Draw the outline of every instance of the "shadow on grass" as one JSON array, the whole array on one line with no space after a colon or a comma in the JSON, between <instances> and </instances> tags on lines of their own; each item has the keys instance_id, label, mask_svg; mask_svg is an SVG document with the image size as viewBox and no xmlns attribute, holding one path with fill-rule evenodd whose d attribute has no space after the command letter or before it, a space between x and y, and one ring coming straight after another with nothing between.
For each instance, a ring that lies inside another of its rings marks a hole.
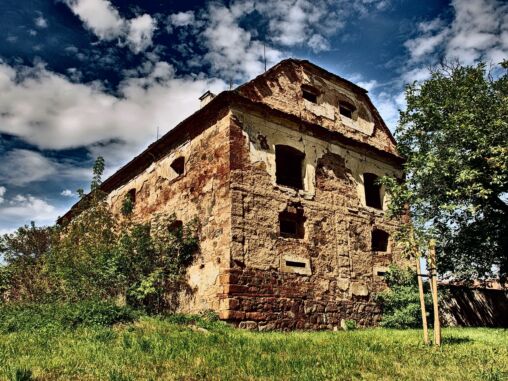
<instances>
[{"instance_id":1,"label":"shadow on grass","mask_svg":"<svg viewBox=\"0 0 508 381\"><path fill-rule=\"evenodd\" d=\"M463 344L472 342L472 340L470 338L466 337L443 337L442 340L442 344L444 345L448 345Z\"/></svg>"}]
</instances>

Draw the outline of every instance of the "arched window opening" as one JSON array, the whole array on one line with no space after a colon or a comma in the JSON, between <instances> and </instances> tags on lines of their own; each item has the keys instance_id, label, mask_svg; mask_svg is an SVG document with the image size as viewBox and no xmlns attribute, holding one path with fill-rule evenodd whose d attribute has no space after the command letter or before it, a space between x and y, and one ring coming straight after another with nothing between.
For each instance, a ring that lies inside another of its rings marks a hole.
<instances>
[{"instance_id":1,"label":"arched window opening","mask_svg":"<svg viewBox=\"0 0 508 381\"><path fill-rule=\"evenodd\" d=\"M278 145L275 147L276 173L276 183L282 185L298 189L303 189L303 162L305 155L301 152L292 147L283 145Z\"/></svg>"},{"instance_id":2,"label":"arched window opening","mask_svg":"<svg viewBox=\"0 0 508 381\"><path fill-rule=\"evenodd\" d=\"M372 207L378 209L382 209L381 190L381 186L378 181L380 179L377 175L370 173L364 173L363 177L364 181L365 199L367 206Z\"/></svg>"},{"instance_id":3,"label":"arched window opening","mask_svg":"<svg viewBox=\"0 0 508 381\"><path fill-rule=\"evenodd\" d=\"M389 237L388 233L382 230L378 229L374 229L372 232L371 241L371 250L373 251L386 252L388 248Z\"/></svg>"},{"instance_id":4,"label":"arched window opening","mask_svg":"<svg viewBox=\"0 0 508 381\"><path fill-rule=\"evenodd\" d=\"M183 157L178 157L171 163L171 167L177 174L179 176L184 174L185 166L185 158Z\"/></svg>"},{"instance_id":5,"label":"arched window opening","mask_svg":"<svg viewBox=\"0 0 508 381\"><path fill-rule=\"evenodd\" d=\"M136 201L136 190L134 187L127 192L127 197L129 198L132 205L133 206L135 205Z\"/></svg>"}]
</instances>

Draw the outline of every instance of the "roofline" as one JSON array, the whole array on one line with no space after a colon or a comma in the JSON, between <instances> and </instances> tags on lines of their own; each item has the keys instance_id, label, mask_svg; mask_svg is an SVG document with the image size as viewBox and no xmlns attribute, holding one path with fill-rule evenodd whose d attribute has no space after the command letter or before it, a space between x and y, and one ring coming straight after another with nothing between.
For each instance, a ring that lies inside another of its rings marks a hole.
<instances>
[{"instance_id":1,"label":"roofline","mask_svg":"<svg viewBox=\"0 0 508 381\"><path fill-rule=\"evenodd\" d=\"M320 74L330 78L333 80L338 80L345 83L350 86L355 90L363 94L371 107L375 112L376 117L394 145L398 144L397 143L392 133L384 121L376 107L368 95L368 91L360 86L334 73L330 72L323 68L307 60L303 60L294 58L288 58L281 61L253 79L239 86L234 90L241 90L242 88L276 70L281 66L287 63L291 63L297 65L304 66L308 69L316 71Z\"/></svg>"},{"instance_id":2,"label":"roofline","mask_svg":"<svg viewBox=\"0 0 508 381\"><path fill-rule=\"evenodd\" d=\"M274 114L278 117L290 120L325 139L330 139L338 141L343 144L372 151L378 156L387 158L400 165L405 161L401 156L382 150L369 144L346 136L336 131L332 131L316 124L302 120L296 116L273 108L265 104L253 101L234 91L223 91L206 105L181 122L155 142L151 144L140 154L123 166L101 184L100 190L106 193L110 193L141 173L153 163L164 157L176 142L185 140L190 137L193 130L209 128L207 123L200 125L195 123L204 119L208 121L217 121L226 107L231 110L231 106L237 105L254 107L261 112ZM70 208L66 214L59 218L57 222L60 224L72 217L72 211L78 207L80 200Z\"/></svg>"}]
</instances>

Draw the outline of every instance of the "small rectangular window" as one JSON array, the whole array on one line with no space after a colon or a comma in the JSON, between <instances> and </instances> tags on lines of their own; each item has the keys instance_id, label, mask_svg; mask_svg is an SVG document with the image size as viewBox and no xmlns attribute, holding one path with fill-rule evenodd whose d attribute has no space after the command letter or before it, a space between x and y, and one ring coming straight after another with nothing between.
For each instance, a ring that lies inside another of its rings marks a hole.
<instances>
[{"instance_id":1,"label":"small rectangular window","mask_svg":"<svg viewBox=\"0 0 508 381\"><path fill-rule=\"evenodd\" d=\"M372 251L386 252L388 249L389 234L388 233L384 231L379 229L376 229L372 231L371 236L371 247Z\"/></svg>"},{"instance_id":2,"label":"small rectangular window","mask_svg":"<svg viewBox=\"0 0 508 381\"><path fill-rule=\"evenodd\" d=\"M313 103L317 103L317 95L307 90L302 90L303 96L303 98Z\"/></svg>"},{"instance_id":3,"label":"small rectangular window","mask_svg":"<svg viewBox=\"0 0 508 381\"><path fill-rule=\"evenodd\" d=\"M305 154L289 146L281 145L277 145L275 148L276 174L276 183L282 185L298 189L303 189L303 161Z\"/></svg>"},{"instance_id":4,"label":"small rectangular window","mask_svg":"<svg viewBox=\"0 0 508 381\"><path fill-rule=\"evenodd\" d=\"M339 105L339 110L340 114L348 118L352 119L353 115L353 110L347 106L342 104Z\"/></svg>"},{"instance_id":5,"label":"small rectangular window","mask_svg":"<svg viewBox=\"0 0 508 381\"><path fill-rule=\"evenodd\" d=\"M305 234L305 230L304 226L305 218L303 214L303 208L300 206L296 206L288 205L285 210L279 213L279 235L283 237L296 238L300 239L304 238Z\"/></svg>"},{"instance_id":6,"label":"small rectangular window","mask_svg":"<svg viewBox=\"0 0 508 381\"><path fill-rule=\"evenodd\" d=\"M366 205L378 209L382 209L381 190L381 186L378 182L379 178L375 174L369 173L364 173L363 177L364 181L365 199Z\"/></svg>"},{"instance_id":7,"label":"small rectangular window","mask_svg":"<svg viewBox=\"0 0 508 381\"><path fill-rule=\"evenodd\" d=\"M305 268L307 263L301 262L286 260L286 266L301 268Z\"/></svg>"}]
</instances>

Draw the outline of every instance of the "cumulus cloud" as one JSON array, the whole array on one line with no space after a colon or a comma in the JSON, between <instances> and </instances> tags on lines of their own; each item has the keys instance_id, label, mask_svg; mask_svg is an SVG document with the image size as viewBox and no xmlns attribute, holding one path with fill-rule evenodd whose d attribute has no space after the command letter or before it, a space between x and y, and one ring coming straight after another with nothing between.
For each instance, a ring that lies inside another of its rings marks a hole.
<instances>
[{"instance_id":1,"label":"cumulus cloud","mask_svg":"<svg viewBox=\"0 0 508 381\"><path fill-rule=\"evenodd\" d=\"M30 68L14 68L6 64L0 64L0 131L18 136L40 148L59 149L91 145L101 142L117 140L137 146L142 146L155 137L156 126L160 127L161 132L167 131L199 107L198 97L207 90L219 92L227 86L223 81L196 76L176 77L173 67L166 62L148 63L148 74L126 78L118 87L119 96L108 94L96 83L85 84L71 82L64 76L50 71L40 64Z\"/></svg>"},{"instance_id":2,"label":"cumulus cloud","mask_svg":"<svg viewBox=\"0 0 508 381\"><path fill-rule=\"evenodd\" d=\"M75 193L68 189L66 189L64 190L60 193L61 196L68 197L74 197Z\"/></svg>"},{"instance_id":3,"label":"cumulus cloud","mask_svg":"<svg viewBox=\"0 0 508 381\"><path fill-rule=\"evenodd\" d=\"M52 162L40 154L36 152L24 149L14 149L3 156L2 160L3 164L0 168L0 181L17 186L24 185L28 183L44 179L55 174L57 172L56 167Z\"/></svg>"},{"instance_id":4,"label":"cumulus cloud","mask_svg":"<svg viewBox=\"0 0 508 381\"><path fill-rule=\"evenodd\" d=\"M49 203L44 199L27 194L25 195L19 194L0 205L0 229L7 232L11 231L13 229L7 229L6 226L20 226L33 221L38 224L50 225L54 223L58 217L63 211Z\"/></svg>"},{"instance_id":5,"label":"cumulus cloud","mask_svg":"<svg viewBox=\"0 0 508 381\"><path fill-rule=\"evenodd\" d=\"M153 34L156 28L156 22L149 14L145 14L129 21L129 26L128 30L127 39L129 45L131 49L134 53L138 53L145 50L152 45L152 40Z\"/></svg>"},{"instance_id":6,"label":"cumulus cloud","mask_svg":"<svg viewBox=\"0 0 508 381\"><path fill-rule=\"evenodd\" d=\"M4 186L0 186L0 204L4 202L4 196L6 192L6 188Z\"/></svg>"},{"instance_id":7,"label":"cumulus cloud","mask_svg":"<svg viewBox=\"0 0 508 381\"><path fill-rule=\"evenodd\" d=\"M46 19L41 15L40 15L34 19L34 22L37 27L43 29L48 27L48 23Z\"/></svg>"},{"instance_id":8,"label":"cumulus cloud","mask_svg":"<svg viewBox=\"0 0 508 381\"><path fill-rule=\"evenodd\" d=\"M168 17L169 21L173 26L178 27L186 26L194 24L195 20L195 15L193 11L187 11L185 12L181 12L173 14L172 14Z\"/></svg>"},{"instance_id":9,"label":"cumulus cloud","mask_svg":"<svg viewBox=\"0 0 508 381\"><path fill-rule=\"evenodd\" d=\"M213 4L209 8L209 20L206 28L202 34L204 38L204 44L208 50L204 58L211 66L213 73L218 74L232 80L242 80L246 77L251 78L262 73L264 68L264 54L266 54L267 64L272 65L281 59L283 53L270 47L264 47L261 41L253 40L251 33L240 27L238 17L243 14L238 8L229 8L221 5Z\"/></svg>"},{"instance_id":10,"label":"cumulus cloud","mask_svg":"<svg viewBox=\"0 0 508 381\"><path fill-rule=\"evenodd\" d=\"M79 17L86 27L102 40L113 40L124 34L125 24L125 20L123 20L118 11L113 7L109 1L105 0L65 0L66 3L75 15Z\"/></svg>"},{"instance_id":11,"label":"cumulus cloud","mask_svg":"<svg viewBox=\"0 0 508 381\"><path fill-rule=\"evenodd\" d=\"M129 20L122 18L117 9L107 0L64 0L74 14L78 16L88 30L95 34L99 39L107 41L118 40L120 45L128 45L131 50L137 54L151 46L153 34L156 28L156 20L146 13L142 15Z\"/></svg>"},{"instance_id":12,"label":"cumulus cloud","mask_svg":"<svg viewBox=\"0 0 508 381\"><path fill-rule=\"evenodd\" d=\"M13 149L5 154L2 158L2 165L0 168L0 181L9 185L22 186L33 182L42 181L50 178L56 178L67 179L71 178L80 179L86 179L90 178L89 169L76 167L70 163L63 162L59 162L49 159L38 152L25 149Z\"/></svg>"},{"instance_id":13,"label":"cumulus cloud","mask_svg":"<svg viewBox=\"0 0 508 381\"><path fill-rule=\"evenodd\" d=\"M508 3L496 0L453 0L452 5L454 12L454 18L448 26L439 17L420 24L418 30L420 35L407 41L405 45L408 50L413 61L420 62L440 58L451 60L457 60L463 64L471 64L481 59L497 63L508 57Z\"/></svg>"}]
</instances>

